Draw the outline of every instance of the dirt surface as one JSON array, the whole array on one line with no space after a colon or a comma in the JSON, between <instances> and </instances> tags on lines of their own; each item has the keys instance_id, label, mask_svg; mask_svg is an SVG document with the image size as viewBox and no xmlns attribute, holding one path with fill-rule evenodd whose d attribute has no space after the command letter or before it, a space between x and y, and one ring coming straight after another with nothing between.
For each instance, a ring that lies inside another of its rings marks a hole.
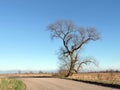
<instances>
[{"instance_id":1,"label":"dirt surface","mask_svg":"<svg viewBox=\"0 0 120 90\"><path fill-rule=\"evenodd\" d=\"M90 84L79 82L74 81L70 80L61 79L55 78L22 78L21 80L26 84L26 88L28 88L25 90L120 90L120 89L116 89L112 88L104 87Z\"/></svg>"}]
</instances>

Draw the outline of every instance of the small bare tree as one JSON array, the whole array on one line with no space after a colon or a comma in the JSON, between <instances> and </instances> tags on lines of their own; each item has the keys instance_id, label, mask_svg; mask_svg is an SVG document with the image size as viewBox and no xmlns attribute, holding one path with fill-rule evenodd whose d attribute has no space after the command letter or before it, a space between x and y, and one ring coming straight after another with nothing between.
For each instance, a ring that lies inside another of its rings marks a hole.
<instances>
[{"instance_id":1,"label":"small bare tree","mask_svg":"<svg viewBox=\"0 0 120 90\"><path fill-rule=\"evenodd\" d=\"M85 60L81 62L79 59L79 54L80 54L79 52L82 47L86 44L91 41L95 41L99 39L99 35L96 30L96 29L92 27L86 28L78 27L71 21L64 20L62 21L58 21L54 23L49 25L48 28L51 33L51 37L54 38L61 39L63 44L64 45L60 48L60 52L59 59L63 61L65 65L68 70L66 77L67 75L67 77L72 75L74 72L78 72L82 64L86 64L92 62L92 60L90 58Z\"/></svg>"}]
</instances>

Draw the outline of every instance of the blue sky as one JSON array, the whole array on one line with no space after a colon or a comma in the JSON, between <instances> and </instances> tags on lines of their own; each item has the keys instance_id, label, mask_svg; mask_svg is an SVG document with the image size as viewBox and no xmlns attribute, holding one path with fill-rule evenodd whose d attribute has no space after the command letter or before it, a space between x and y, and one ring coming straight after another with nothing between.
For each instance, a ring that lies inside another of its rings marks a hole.
<instances>
[{"instance_id":1,"label":"blue sky","mask_svg":"<svg viewBox=\"0 0 120 90\"><path fill-rule=\"evenodd\" d=\"M58 67L58 61L56 51L57 53L59 48L62 44L61 42L57 40L51 41L50 37L50 33L47 30L47 26L51 23L57 20L73 20L76 25L81 26L87 27L92 26L94 27L100 32L101 38L99 41L93 42L90 43L83 48L82 55L87 56L92 56L96 58L99 62L99 69L119 69L120 71L120 0L0 0L0 70L52 70L56 70Z\"/></svg>"}]
</instances>

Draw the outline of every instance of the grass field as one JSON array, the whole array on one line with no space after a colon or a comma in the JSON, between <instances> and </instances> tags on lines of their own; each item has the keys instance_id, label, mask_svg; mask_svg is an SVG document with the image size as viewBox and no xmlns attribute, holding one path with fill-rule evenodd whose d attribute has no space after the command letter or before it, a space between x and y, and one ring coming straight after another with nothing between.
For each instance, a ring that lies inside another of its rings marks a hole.
<instances>
[{"instance_id":1,"label":"grass field","mask_svg":"<svg viewBox=\"0 0 120 90\"><path fill-rule=\"evenodd\" d=\"M74 79L86 81L91 81L103 83L111 84L115 84L120 85L120 73L82 73L78 74L75 74L69 77L69 78Z\"/></svg>"},{"instance_id":2,"label":"grass field","mask_svg":"<svg viewBox=\"0 0 120 90\"><path fill-rule=\"evenodd\" d=\"M1 78L0 81L0 90L25 90L25 86L23 82L19 80L13 79Z\"/></svg>"},{"instance_id":3,"label":"grass field","mask_svg":"<svg viewBox=\"0 0 120 90\"><path fill-rule=\"evenodd\" d=\"M22 74L0 74L0 77L51 77L53 75L51 74L33 74L35 73L31 74L24 74L20 73Z\"/></svg>"}]
</instances>

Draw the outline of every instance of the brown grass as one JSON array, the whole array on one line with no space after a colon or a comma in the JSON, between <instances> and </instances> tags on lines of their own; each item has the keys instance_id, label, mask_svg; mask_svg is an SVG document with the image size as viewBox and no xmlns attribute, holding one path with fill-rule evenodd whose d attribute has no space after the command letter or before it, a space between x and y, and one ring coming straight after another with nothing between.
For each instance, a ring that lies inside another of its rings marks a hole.
<instances>
[{"instance_id":1,"label":"brown grass","mask_svg":"<svg viewBox=\"0 0 120 90\"><path fill-rule=\"evenodd\" d=\"M87 81L91 81L105 83L112 84L116 84L120 85L120 73L115 73L112 72L108 73L86 73L74 74L71 76L69 78L81 80Z\"/></svg>"},{"instance_id":2,"label":"brown grass","mask_svg":"<svg viewBox=\"0 0 120 90\"><path fill-rule=\"evenodd\" d=\"M0 77L51 77L53 75L51 74L0 74Z\"/></svg>"}]
</instances>

